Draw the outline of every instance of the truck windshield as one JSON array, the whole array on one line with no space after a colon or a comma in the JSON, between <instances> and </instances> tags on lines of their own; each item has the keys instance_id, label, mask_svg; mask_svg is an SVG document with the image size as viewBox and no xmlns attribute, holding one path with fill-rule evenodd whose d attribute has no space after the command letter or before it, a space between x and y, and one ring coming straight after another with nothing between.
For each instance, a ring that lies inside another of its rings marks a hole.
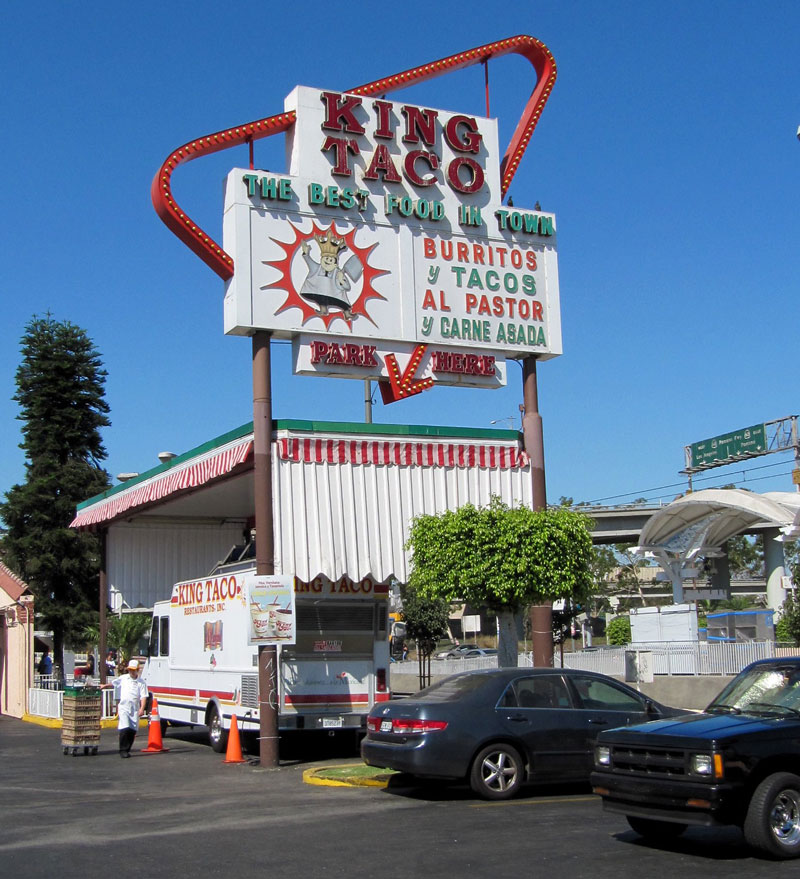
<instances>
[{"instance_id":1,"label":"truck windshield","mask_svg":"<svg viewBox=\"0 0 800 879\"><path fill-rule=\"evenodd\" d=\"M800 714L800 666L789 665L785 666L756 667L736 678L712 701L706 710L710 712Z\"/></svg>"}]
</instances>

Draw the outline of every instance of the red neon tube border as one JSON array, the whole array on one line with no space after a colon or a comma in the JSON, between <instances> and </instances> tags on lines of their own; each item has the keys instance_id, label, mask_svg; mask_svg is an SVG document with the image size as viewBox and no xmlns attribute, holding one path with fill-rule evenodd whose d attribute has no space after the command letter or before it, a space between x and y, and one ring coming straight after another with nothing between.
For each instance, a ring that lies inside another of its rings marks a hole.
<instances>
[{"instance_id":1,"label":"red neon tube border","mask_svg":"<svg viewBox=\"0 0 800 879\"><path fill-rule=\"evenodd\" d=\"M501 191L504 196L514 176L554 84L556 76L556 66L552 54L542 42L530 36L519 35L468 50L349 90L347 92L367 96L382 94L504 55L518 54L530 61L537 74L537 81L501 162ZM173 151L160 168L151 185L151 197L156 212L168 228L225 281L233 276L234 264L232 257L180 208L173 196L171 186L171 175L180 164L199 157L286 131L295 122L294 111L275 115L200 137Z\"/></svg>"}]
</instances>

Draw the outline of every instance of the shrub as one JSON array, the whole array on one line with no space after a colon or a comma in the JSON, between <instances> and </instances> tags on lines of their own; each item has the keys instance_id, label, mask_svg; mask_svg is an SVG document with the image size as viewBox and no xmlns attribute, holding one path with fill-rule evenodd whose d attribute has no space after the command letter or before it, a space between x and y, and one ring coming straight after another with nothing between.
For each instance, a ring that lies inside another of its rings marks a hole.
<instances>
[{"instance_id":1,"label":"shrub","mask_svg":"<svg viewBox=\"0 0 800 879\"><path fill-rule=\"evenodd\" d=\"M627 616L621 616L615 618L608 623L606 629L606 635L607 643L614 646L624 646L631 642L631 629L630 618Z\"/></svg>"}]
</instances>

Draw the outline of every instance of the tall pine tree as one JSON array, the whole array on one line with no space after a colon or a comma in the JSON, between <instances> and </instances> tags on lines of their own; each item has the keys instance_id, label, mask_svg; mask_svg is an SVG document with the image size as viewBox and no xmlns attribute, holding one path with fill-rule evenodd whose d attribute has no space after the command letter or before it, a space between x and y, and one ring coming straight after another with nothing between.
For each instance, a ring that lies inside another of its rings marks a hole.
<instances>
[{"instance_id":1,"label":"tall pine tree","mask_svg":"<svg viewBox=\"0 0 800 879\"><path fill-rule=\"evenodd\" d=\"M1 544L5 562L34 590L36 611L43 626L54 631L54 659L63 666L63 648L72 644L93 619L98 602L99 545L96 536L69 529L77 503L104 490L109 484L109 475L100 465L107 455L100 436L101 429L110 425L104 391L106 373L94 345L82 329L66 321L56 321L49 315L31 319L21 340L22 359L16 373L17 392L13 399L20 405L23 441L20 446L26 453L26 478L23 484L13 486L0 506L0 516L8 528Z\"/></svg>"}]
</instances>

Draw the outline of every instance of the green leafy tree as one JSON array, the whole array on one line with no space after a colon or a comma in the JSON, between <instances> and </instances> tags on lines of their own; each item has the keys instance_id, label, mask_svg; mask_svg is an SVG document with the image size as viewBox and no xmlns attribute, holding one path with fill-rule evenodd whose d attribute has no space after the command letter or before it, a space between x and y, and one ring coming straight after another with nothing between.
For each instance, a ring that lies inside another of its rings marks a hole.
<instances>
[{"instance_id":1,"label":"green leafy tree","mask_svg":"<svg viewBox=\"0 0 800 879\"><path fill-rule=\"evenodd\" d=\"M597 615L603 609L607 609L610 605L608 600L611 595L615 595L618 590L618 582L610 579L610 575L617 567L619 563L613 549L606 545L592 546L590 565L590 570L593 583L593 593L590 602L593 617Z\"/></svg>"},{"instance_id":2,"label":"green leafy tree","mask_svg":"<svg viewBox=\"0 0 800 879\"><path fill-rule=\"evenodd\" d=\"M643 570L648 567L648 563L632 552L632 545L626 544L616 544L614 548L616 553L619 567L617 578L617 592L630 596L635 592L638 596L642 607L646 605L643 580L641 576Z\"/></svg>"},{"instance_id":3,"label":"green leafy tree","mask_svg":"<svg viewBox=\"0 0 800 879\"><path fill-rule=\"evenodd\" d=\"M43 625L53 631L55 661L63 666L63 646L75 644L95 613L98 602L99 549L96 537L69 528L77 503L106 489L110 479L100 464L106 455L99 431L110 424L104 393L105 371L96 350L84 331L71 323L55 321L50 315L31 319L21 340L22 359L16 373L16 393L13 399L19 404L26 464L26 482L13 486L0 506L0 515L7 528L1 545L5 562L33 589L36 611Z\"/></svg>"},{"instance_id":4,"label":"green leafy tree","mask_svg":"<svg viewBox=\"0 0 800 879\"><path fill-rule=\"evenodd\" d=\"M608 645L617 646L624 646L630 643L632 636L630 618L627 616L614 617L607 625L606 630L606 637Z\"/></svg>"},{"instance_id":5,"label":"green leafy tree","mask_svg":"<svg viewBox=\"0 0 800 879\"><path fill-rule=\"evenodd\" d=\"M786 568L791 577L795 585L800 585L800 541L789 541L784 544L784 555Z\"/></svg>"},{"instance_id":6,"label":"green leafy tree","mask_svg":"<svg viewBox=\"0 0 800 879\"><path fill-rule=\"evenodd\" d=\"M764 576L764 562L763 539L759 537L754 538L740 533L728 539L726 549L730 574L732 578L759 578Z\"/></svg>"},{"instance_id":7,"label":"green leafy tree","mask_svg":"<svg viewBox=\"0 0 800 879\"><path fill-rule=\"evenodd\" d=\"M407 636L415 641L418 646L419 689L429 685L431 676L430 661L438 640L447 633L450 605L448 601L440 597L423 598L411 584L401 584L400 591Z\"/></svg>"},{"instance_id":8,"label":"green leafy tree","mask_svg":"<svg viewBox=\"0 0 800 879\"><path fill-rule=\"evenodd\" d=\"M448 602L465 601L474 606L485 605L497 614L499 626L499 661L502 666L516 665L517 643L515 615L526 605L548 603L560 598L570 598L581 601L591 592L592 580L590 570L591 548L590 520L584 515L563 507L538 511L523 507L509 507L494 497L488 506L480 509L468 504L455 511L417 517L413 520L407 547L411 552L411 573L409 582L422 598L440 598Z\"/></svg>"},{"instance_id":9,"label":"green leafy tree","mask_svg":"<svg viewBox=\"0 0 800 879\"><path fill-rule=\"evenodd\" d=\"M796 645L800 645L800 601L791 592L784 602L781 608L781 617L776 627L776 636L779 641L789 641Z\"/></svg>"}]
</instances>

